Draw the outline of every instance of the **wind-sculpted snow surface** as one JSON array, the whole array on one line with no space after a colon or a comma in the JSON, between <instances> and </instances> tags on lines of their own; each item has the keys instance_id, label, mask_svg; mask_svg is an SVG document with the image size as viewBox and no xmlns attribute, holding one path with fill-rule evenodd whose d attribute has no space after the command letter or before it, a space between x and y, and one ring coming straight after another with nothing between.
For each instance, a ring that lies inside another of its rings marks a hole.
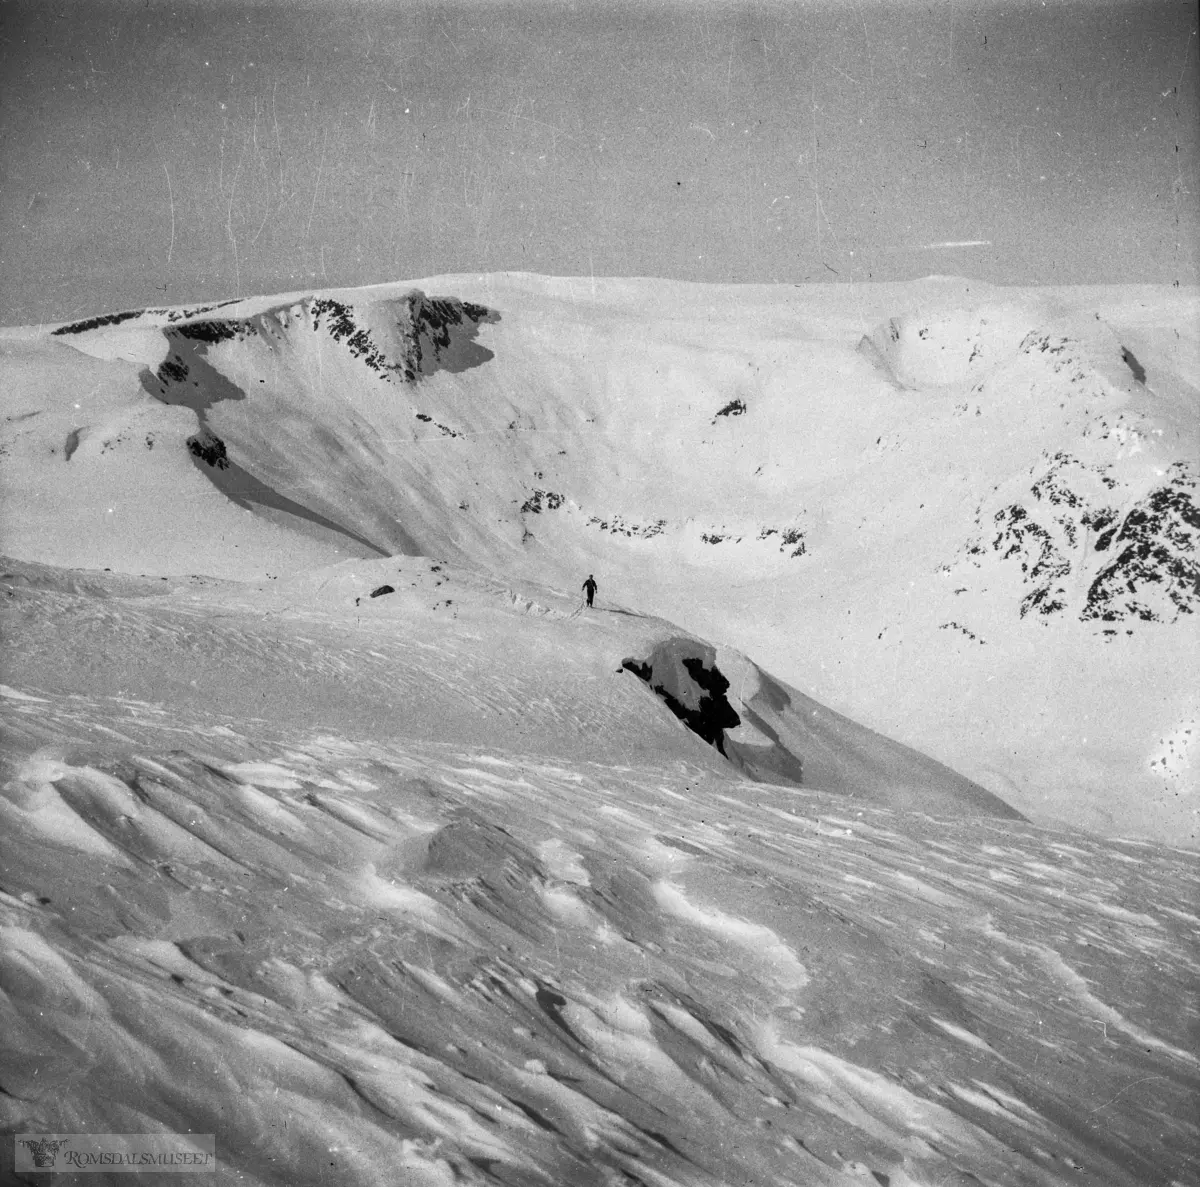
<instances>
[{"instance_id":1,"label":"wind-sculpted snow surface","mask_svg":"<svg viewBox=\"0 0 1200 1187\"><path fill-rule=\"evenodd\" d=\"M423 558L393 558L254 585L87 574L9 563L3 585L4 637L15 640L0 697L5 742L0 802L0 1123L7 1132L213 1132L223 1179L250 1184L683 1184L1193 1184L1200 1063L1194 1049L1198 873L1192 856L1153 844L1106 841L997 818L899 812L845 795L744 779L718 752L647 703L648 691L618 664L621 655L694 652L729 705L783 708L780 688L737 656L631 614L570 618L570 599L544 591L537 606L498 584ZM385 574L394 592L366 598Z\"/></svg>"}]
</instances>

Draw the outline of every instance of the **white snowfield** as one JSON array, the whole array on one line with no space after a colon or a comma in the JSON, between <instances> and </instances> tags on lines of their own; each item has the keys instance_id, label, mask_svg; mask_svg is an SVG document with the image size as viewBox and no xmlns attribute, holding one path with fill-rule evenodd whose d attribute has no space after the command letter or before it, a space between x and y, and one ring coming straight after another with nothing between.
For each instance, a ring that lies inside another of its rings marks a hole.
<instances>
[{"instance_id":1,"label":"white snowfield","mask_svg":"<svg viewBox=\"0 0 1200 1187\"><path fill-rule=\"evenodd\" d=\"M1196 395L1200 380L1200 294L1178 290L1001 290L943 277L901 287L749 288L511 276L464 277L102 317L72 326L0 333L0 639L0 1127L9 1132L213 1132L223 1182L251 1184L850 1184L1197 1184L1199 872L1196 863ZM579 610L587 573L600 582L596 608Z\"/></svg>"}]
</instances>

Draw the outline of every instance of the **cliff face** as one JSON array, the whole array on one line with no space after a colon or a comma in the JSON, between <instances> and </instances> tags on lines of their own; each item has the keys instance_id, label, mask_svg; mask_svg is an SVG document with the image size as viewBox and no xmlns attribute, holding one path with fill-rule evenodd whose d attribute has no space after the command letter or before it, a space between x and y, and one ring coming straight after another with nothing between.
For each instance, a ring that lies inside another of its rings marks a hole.
<instances>
[{"instance_id":1,"label":"cliff face","mask_svg":"<svg viewBox=\"0 0 1200 1187\"><path fill-rule=\"evenodd\" d=\"M417 289L398 297L359 306L329 297L309 297L288 306L267 309L248 317L192 320L162 327L170 351L155 373L161 389L155 393L167 403L195 403L201 396L209 404L220 399L239 398L237 391L220 388L221 372L205 362L207 347L227 342L239 343L257 337L285 351L294 335L306 332L321 334L344 349L348 355L384 381L413 383L440 370L461 371L488 361L494 355L475 341L480 324L499 321L499 315L480 305L451 298L430 298ZM58 329L55 334L77 333L142 315L130 312ZM190 394L188 386L201 391Z\"/></svg>"},{"instance_id":2,"label":"cliff face","mask_svg":"<svg viewBox=\"0 0 1200 1187\"><path fill-rule=\"evenodd\" d=\"M142 386L163 404L189 406L199 417L201 430L189 448L204 465L200 470L228 497L247 509L270 509L334 533L374 553L415 552L418 548L405 526L411 499L374 463L362 464L357 446L371 443L372 429L384 431L407 415L418 426L435 422L399 395L383 423L348 425L322 403L334 391L345 406L357 391L380 383L407 391L440 371L460 372L487 362L493 354L475 341L479 326L500 319L483 305L411 291L397 297L357 303L317 295L241 317L195 319L162 326L169 352L155 370L142 371ZM335 387L310 382L314 365L319 376L341 377ZM342 498L323 489L336 472ZM310 407L297 406L294 393L308 391ZM226 454L230 442L242 460L232 463ZM316 467L303 464L315 451L320 461ZM447 435L456 435L447 425L435 425Z\"/></svg>"}]
</instances>

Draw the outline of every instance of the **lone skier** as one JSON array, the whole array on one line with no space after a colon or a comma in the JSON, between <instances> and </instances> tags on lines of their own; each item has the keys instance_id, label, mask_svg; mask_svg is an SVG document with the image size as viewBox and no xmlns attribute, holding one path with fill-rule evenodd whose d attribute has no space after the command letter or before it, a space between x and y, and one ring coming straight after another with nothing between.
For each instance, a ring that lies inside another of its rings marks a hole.
<instances>
[{"instance_id":1,"label":"lone skier","mask_svg":"<svg viewBox=\"0 0 1200 1187\"><path fill-rule=\"evenodd\" d=\"M582 587L586 595L586 604L590 609L593 605L593 601L597 586L594 576L589 574Z\"/></svg>"}]
</instances>

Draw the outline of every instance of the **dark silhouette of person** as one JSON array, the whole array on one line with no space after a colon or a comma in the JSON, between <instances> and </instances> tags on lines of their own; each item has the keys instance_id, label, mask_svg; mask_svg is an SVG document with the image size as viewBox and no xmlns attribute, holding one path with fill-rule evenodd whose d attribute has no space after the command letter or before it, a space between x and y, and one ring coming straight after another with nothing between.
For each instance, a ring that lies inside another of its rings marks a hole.
<instances>
[{"instance_id":1,"label":"dark silhouette of person","mask_svg":"<svg viewBox=\"0 0 1200 1187\"><path fill-rule=\"evenodd\" d=\"M589 574L582 587L586 594L586 603L588 607L592 607L595 593L597 589L597 584L593 576Z\"/></svg>"}]
</instances>

